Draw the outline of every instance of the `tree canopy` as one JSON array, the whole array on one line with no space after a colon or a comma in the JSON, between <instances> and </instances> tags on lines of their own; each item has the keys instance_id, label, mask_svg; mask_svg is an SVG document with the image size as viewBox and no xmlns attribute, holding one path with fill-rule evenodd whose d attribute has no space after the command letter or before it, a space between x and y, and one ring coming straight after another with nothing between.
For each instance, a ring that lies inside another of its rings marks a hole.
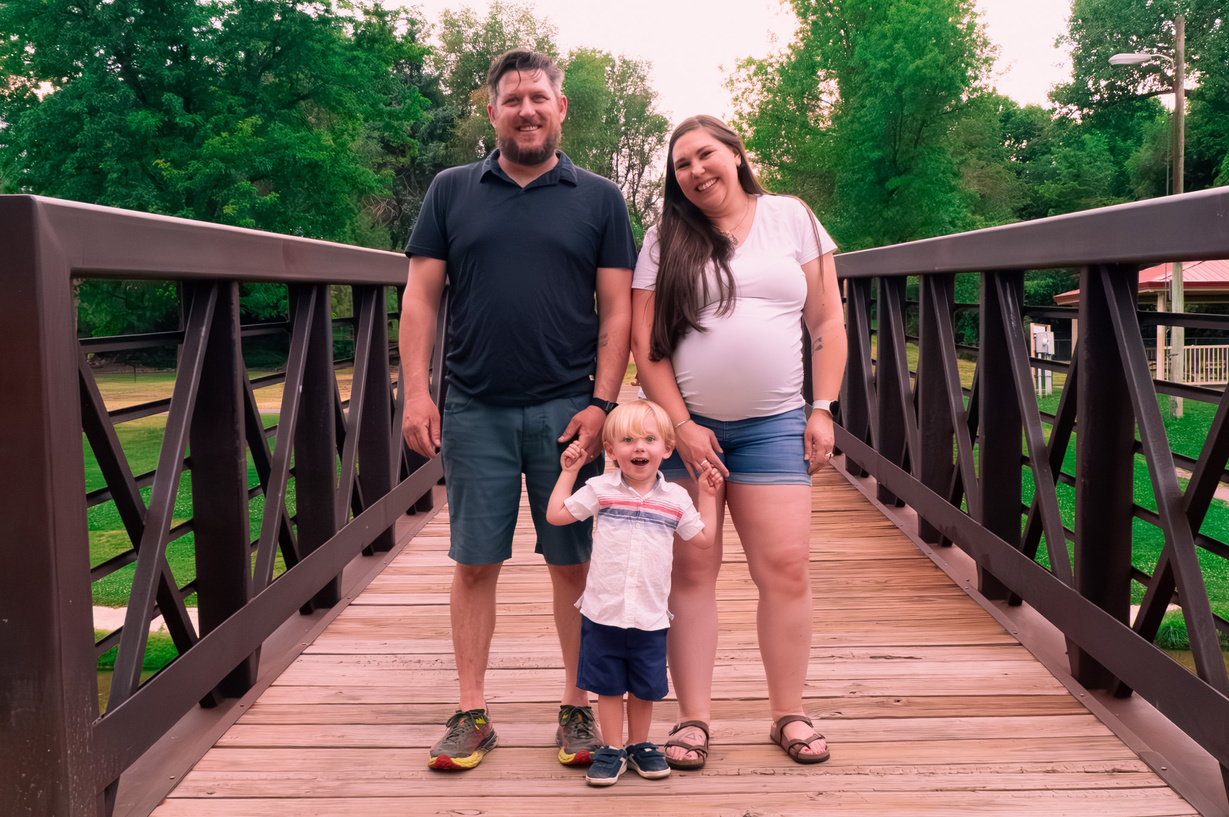
<instances>
[{"instance_id":1,"label":"tree canopy","mask_svg":"<svg viewBox=\"0 0 1229 817\"><path fill-rule=\"evenodd\" d=\"M973 198L962 185L954 133L992 61L988 43L978 25L972 0L904 0L892 3L857 0L819 4L798 0L792 4L800 22L797 37L784 54L766 61L745 61L735 85L741 109L737 122L746 130L748 144L775 183L791 191L805 193L825 214L831 230L845 248L858 248L965 229L972 222Z\"/></svg>"},{"instance_id":2,"label":"tree canopy","mask_svg":"<svg viewBox=\"0 0 1229 817\"><path fill-rule=\"evenodd\" d=\"M411 18L376 6L335 10L331 5L287 0L112 1L83 4L78 0L8 0L0 6L0 29L23 34L0 42L0 64L10 83L0 95L0 152L10 186L53 196L340 241L371 243L371 222L362 220L366 199L386 193L391 178L374 159L381 154L408 155L416 148L407 126L423 117L425 99L392 68L399 63L421 62L424 53Z\"/></svg>"},{"instance_id":3,"label":"tree canopy","mask_svg":"<svg viewBox=\"0 0 1229 817\"><path fill-rule=\"evenodd\" d=\"M483 15L466 8L442 13L434 31L416 12L390 8L375 0L0 0L0 46L0 192L24 192L383 248L403 246L428 186L440 169L482 157L495 146L486 110L485 74L493 58L514 46L528 46L555 55L566 70L570 105L563 146L579 165L611 178L624 190L637 223L651 223L668 123L657 111L647 63L585 47L560 57L555 27L526 6L496 2ZM130 282L92 281L82 284L81 331L106 334L174 326L175 288ZM286 310L284 287L246 284L241 306L247 320L274 318Z\"/></svg>"},{"instance_id":4,"label":"tree canopy","mask_svg":"<svg viewBox=\"0 0 1229 817\"><path fill-rule=\"evenodd\" d=\"M1128 4L1117 0L1074 0L1065 43L1073 50L1073 79L1052 91L1053 109L1020 105L995 93L989 71L993 55L971 0L842 0L825 3L793 0L799 27L789 47L765 59L743 61L731 82L737 113L735 120L771 186L803 197L822 214L843 249L856 249L1163 195L1171 188L1172 118L1158 99L1173 92L1173 64L1162 56L1136 67L1110 66L1109 56L1123 51L1173 54L1175 14L1185 14L1188 85L1185 186L1188 191L1229 182L1229 27L1219 0L1160 0Z\"/></svg>"},{"instance_id":5,"label":"tree canopy","mask_svg":"<svg viewBox=\"0 0 1229 817\"><path fill-rule=\"evenodd\" d=\"M444 167L478 159L494 148L484 80L491 59L514 45L554 54L564 68L569 110L561 145L578 165L611 178L622 188L637 226L655 221L669 124L658 110L648 62L585 46L561 52L556 26L523 4L498 0L482 13L464 7L443 12L432 26L412 12L366 0L0 0L0 124L0 191L33 193L393 249L404 244L430 180ZM994 56L971 0L790 0L799 24L793 40L776 55L742 61L731 81L738 127L769 186L807 199L846 251L1166 194L1171 187L1172 125L1164 100L1173 90L1173 63L1162 56L1135 67L1109 65L1108 56L1125 50L1173 54L1175 14L1185 15L1188 99L1185 188L1229 184L1229 31L1220 0L1074 0L1065 44L1073 51L1073 79L1052 91L1053 109L1018 104L994 92L989 70ZM81 313L99 329L116 330L118 309L146 327L169 291L157 288L97 295L99 308ZM248 318L270 317L285 307L283 294L251 290L243 302Z\"/></svg>"}]
</instances>

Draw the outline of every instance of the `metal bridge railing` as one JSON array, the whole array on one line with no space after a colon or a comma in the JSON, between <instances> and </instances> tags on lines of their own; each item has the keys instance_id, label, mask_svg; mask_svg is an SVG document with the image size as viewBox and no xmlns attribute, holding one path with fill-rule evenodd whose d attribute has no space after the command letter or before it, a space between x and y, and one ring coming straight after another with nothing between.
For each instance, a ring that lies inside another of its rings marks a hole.
<instances>
[{"instance_id":1,"label":"metal bridge railing","mask_svg":"<svg viewBox=\"0 0 1229 817\"><path fill-rule=\"evenodd\" d=\"M1201 563L1214 565L1206 574L1224 580L1229 545L1203 529L1216 487L1229 479L1229 392L1153 380L1143 338L1158 323L1229 330L1229 317L1137 312L1138 271L1156 262L1229 256L1229 190L1221 188L837 256L838 273L845 283L850 354L837 439L855 474L875 477L880 501L913 506L924 542L957 544L975 559L984 596L1030 604L1067 636L1072 674L1086 687L1140 694L1216 758L1229 781L1229 685L1219 634L1229 633L1225 612L1213 613ZM1157 395L1166 394L1215 405L1215 413L1197 457L1171 451ZM969 308L954 303L954 275L973 272L981 275L976 372L968 389L957 368L956 314ZM1024 270L1074 267L1080 271L1081 300L1078 309L1022 307ZM1078 319L1078 340L1071 364L1030 357L1025 316L1045 322ZM1181 607L1197 671L1191 674L1153 644L1169 605ZM1055 412L1040 411L1030 367L1062 372L1066 380ZM1133 563L1133 547L1141 527L1159 529L1164 544L1153 564ZM1144 463L1152 495L1141 506L1133 496L1136 457ZM909 276L917 276L919 296L914 314L905 299ZM907 338L916 332L917 371L909 369ZM1131 624L1132 583L1143 590L1139 613ZM1179 465L1192 473L1184 489L1175 472Z\"/></svg>"},{"instance_id":2,"label":"metal bridge railing","mask_svg":"<svg viewBox=\"0 0 1229 817\"><path fill-rule=\"evenodd\" d=\"M6 364L0 368L0 662L0 801L6 814L67 817L110 814L121 775L192 708L245 694L256 678L262 643L292 616L337 604L340 573L353 560L393 547L393 525L406 511L429 510L442 470L404 447L391 366L396 351L389 338L388 289L405 285L406 261L400 254L27 196L0 196L0 324L4 329ZM77 341L72 281L90 277L175 281L182 291L183 330L154 336ZM108 412L85 352L168 343L177 346L179 363L171 398ZM95 642L92 620L91 584L135 564L124 626ZM272 281L288 285L290 313L286 323L247 329L239 324L239 284ZM155 470L134 474L115 430L120 422L165 413L165 432ZM251 380L241 355L245 337L273 331L290 336L285 374ZM87 507L112 503L131 546L91 569ZM140 680L150 621L163 616L179 656L145 683ZM194 576L176 576L166 557L168 544L189 534L193 537ZM276 427L264 428L255 391L276 381L284 384ZM100 715L95 667L99 654L118 648L111 693ZM333 321L330 286L352 287L354 318ZM105 479L105 488L85 492L83 435ZM353 360L334 361L334 323L347 325L354 338ZM349 400L342 402L335 374L337 365L354 367ZM190 517L175 508L185 476L190 479ZM184 598L196 594L199 631L188 616ZM434 388L439 389L442 342L437 342ZM256 526L251 500L263 496L263 512ZM274 578L278 555L287 569ZM258 477L249 485L249 460Z\"/></svg>"}]
</instances>

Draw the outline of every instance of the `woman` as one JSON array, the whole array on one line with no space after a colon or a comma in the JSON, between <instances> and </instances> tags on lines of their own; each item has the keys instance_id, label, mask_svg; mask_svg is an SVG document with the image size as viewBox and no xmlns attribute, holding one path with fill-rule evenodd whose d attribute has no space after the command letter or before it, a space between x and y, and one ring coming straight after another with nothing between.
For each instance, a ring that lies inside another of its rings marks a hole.
<instances>
[{"instance_id":1,"label":"woman","mask_svg":"<svg viewBox=\"0 0 1229 817\"><path fill-rule=\"evenodd\" d=\"M667 478L684 480L695 497L695 478L706 462L717 466L727 479L718 496L721 526L726 508L738 532L759 594L757 628L772 718L770 737L797 763L817 763L829 758L828 748L803 711L802 696L810 650L813 609L809 575L810 476L831 458L834 438L830 403L837 397L845 365L846 345L842 306L831 253L836 247L801 200L768 194L752 174L741 139L719 119L697 115L678 125L670 140L661 222L647 233L633 282L633 352L645 395L665 408L676 430L676 451L662 467ZM680 720L666 745L668 763L678 769L698 769L706 762L717 635L716 581L722 558L720 529L713 549L700 550L676 544L670 606L675 616L669 635L669 666L680 708ZM810 332L816 407L806 419L802 396L801 321Z\"/></svg>"}]
</instances>

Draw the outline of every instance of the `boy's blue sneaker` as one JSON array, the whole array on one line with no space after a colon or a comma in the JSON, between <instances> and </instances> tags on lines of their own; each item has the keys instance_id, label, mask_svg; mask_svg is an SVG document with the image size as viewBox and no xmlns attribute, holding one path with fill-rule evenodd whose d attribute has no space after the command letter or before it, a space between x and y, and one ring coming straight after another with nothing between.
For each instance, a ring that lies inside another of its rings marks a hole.
<instances>
[{"instance_id":1,"label":"boy's blue sneaker","mask_svg":"<svg viewBox=\"0 0 1229 817\"><path fill-rule=\"evenodd\" d=\"M669 775L671 770L658 746L649 742L626 746L626 752L630 768L644 778L654 779L663 778Z\"/></svg>"},{"instance_id":2,"label":"boy's blue sneaker","mask_svg":"<svg viewBox=\"0 0 1229 817\"><path fill-rule=\"evenodd\" d=\"M592 764L589 768L585 779L591 786L608 786L616 783L628 764L628 751L607 746L599 749L592 754Z\"/></svg>"}]
</instances>

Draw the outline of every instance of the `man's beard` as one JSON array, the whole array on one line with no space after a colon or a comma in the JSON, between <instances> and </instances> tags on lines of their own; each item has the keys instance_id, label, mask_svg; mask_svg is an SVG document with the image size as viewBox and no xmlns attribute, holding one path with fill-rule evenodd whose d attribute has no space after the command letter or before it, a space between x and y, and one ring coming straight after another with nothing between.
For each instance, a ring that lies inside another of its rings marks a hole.
<instances>
[{"instance_id":1,"label":"man's beard","mask_svg":"<svg viewBox=\"0 0 1229 817\"><path fill-rule=\"evenodd\" d=\"M516 164L532 167L546 162L554 155L561 137L561 131L557 129L552 133L547 135L540 147L532 149L523 149L513 140L505 140L497 136L497 146L505 158Z\"/></svg>"}]
</instances>

